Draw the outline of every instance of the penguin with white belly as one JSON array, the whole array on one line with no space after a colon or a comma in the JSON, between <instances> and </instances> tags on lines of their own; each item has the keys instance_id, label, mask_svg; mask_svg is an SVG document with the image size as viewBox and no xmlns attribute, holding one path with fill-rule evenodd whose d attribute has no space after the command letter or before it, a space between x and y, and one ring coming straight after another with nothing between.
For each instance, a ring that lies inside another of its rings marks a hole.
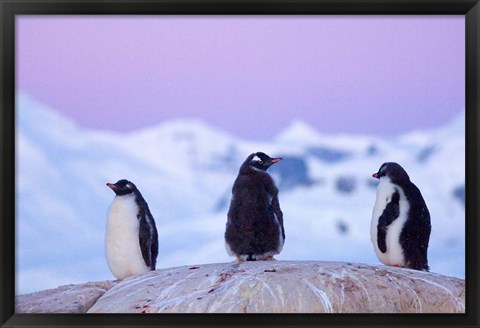
<instances>
[{"instance_id":1,"label":"penguin with white belly","mask_svg":"<svg viewBox=\"0 0 480 328\"><path fill-rule=\"evenodd\" d=\"M145 273L149 271L155 270L158 251L158 235L154 219L146 202L140 192L132 182L123 179L113 184L107 182L107 186L115 192L115 197L108 210L105 240L105 249L108 266L113 275L118 279L124 279L130 276Z\"/></svg>"},{"instance_id":2,"label":"penguin with white belly","mask_svg":"<svg viewBox=\"0 0 480 328\"><path fill-rule=\"evenodd\" d=\"M377 190L376 202L373 211L371 226L371 238L376 254L380 261L386 265L408 268L418 270L429 271L427 252L431 230L430 215L428 209L420 191L411 181L407 173L398 163L388 162L382 165L377 173L371 176L380 180Z\"/></svg>"}]
</instances>

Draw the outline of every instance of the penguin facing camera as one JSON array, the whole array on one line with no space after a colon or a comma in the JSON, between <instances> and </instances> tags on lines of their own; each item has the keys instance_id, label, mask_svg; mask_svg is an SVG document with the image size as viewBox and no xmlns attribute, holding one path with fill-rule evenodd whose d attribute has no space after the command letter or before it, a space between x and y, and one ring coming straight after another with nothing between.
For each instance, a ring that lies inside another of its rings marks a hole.
<instances>
[{"instance_id":1,"label":"penguin facing camera","mask_svg":"<svg viewBox=\"0 0 480 328\"><path fill-rule=\"evenodd\" d=\"M280 253L284 245L285 237L283 222L283 214L280 208L278 196L278 189L270 175L266 171L270 166L282 160L282 158L272 158L262 152L257 152L249 155L240 168L232 189L232 196L227 218L225 237L225 244L228 255L236 257L236 261L273 260L275 255Z\"/></svg>"},{"instance_id":2,"label":"penguin facing camera","mask_svg":"<svg viewBox=\"0 0 480 328\"><path fill-rule=\"evenodd\" d=\"M408 268L418 270L429 271L427 252L431 230L430 215L428 209L420 191L411 181L407 173L398 163L388 162L381 165L379 171L371 176L380 180L377 189L376 200L373 211L371 225L371 239L377 256L382 263L386 265Z\"/></svg>"},{"instance_id":3,"label":"penguin facing camera","mask_svg":"<svg viewBox=\"0 0 480 328\"><path fill-rule=\"evenodd\" d=\"M124 279L130 276L145 273L149 271L155 270L158 251L158 235L154 219L146 202L140 192L132 182L123 179L113 184L107 182L107 186L115 192L115 197L109 208L107 218L105 241L105 249L108 266L113 275L118 279Z\"/></svg>"}]
</instances>

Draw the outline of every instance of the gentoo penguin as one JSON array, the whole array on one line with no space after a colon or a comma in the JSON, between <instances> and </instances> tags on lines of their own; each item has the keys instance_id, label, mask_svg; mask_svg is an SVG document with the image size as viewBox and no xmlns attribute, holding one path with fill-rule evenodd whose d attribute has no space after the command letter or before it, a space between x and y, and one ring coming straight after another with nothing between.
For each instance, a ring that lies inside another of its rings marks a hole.
<instances>
[{"instance_id":1,"label":"gentoo penguin","mask_svg":"<svg viewBox=\"0 0 480 328\"><path fill-rule=\"evenodd\" d=\"M280 253L284 245L285 235L283 223L283 214L280 208L278 196L278 189L270 175L266 171L271 165L282 160L282 158L272 158L262 152L250 154L240 168L239 173L233 185L231 202L227 217L225 236L225 243L228 255L237 257L235 261L274 260L273 256Z\"/></svg>"},{"instance_id":2,"label":"gentoo penguin","mask_svg":"<svg viewBox=\"0 0 480 328\"><path fill-rule=\"evenodd\" d=\"M107 186L113 190L116 195L108 210L105 240L105 247L108 266L113 275L118 279L124 279L130 276L145 273L151 270L155 270L156 260L158 253L158 235L154 219L146 202L140 192L132 182L123 179L113 184L107 182Z\"/></svg>"},{"instance_id":3,"label":"gentoo penguin","mask_svg":"<svg viewBox=\"0 0 480 328\"><path fill-rule=\"evenodd\" d=\"M376 201L373 211L371 226L371 239L377 256L381 262L387 265L402 267L419 270L428 271L427 251L431 229L430 215L425 202L419 190L411 181L407 173L398 163L388 162L382 165L377 173L371 176L380 180L377 189Z\"/></svg>"}]
</instances>

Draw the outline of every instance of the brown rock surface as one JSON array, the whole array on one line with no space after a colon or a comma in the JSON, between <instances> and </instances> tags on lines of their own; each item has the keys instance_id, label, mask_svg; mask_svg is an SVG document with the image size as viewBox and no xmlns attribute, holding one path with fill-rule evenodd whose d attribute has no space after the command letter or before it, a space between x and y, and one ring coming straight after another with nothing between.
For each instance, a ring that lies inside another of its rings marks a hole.
<instances>
[{"instance_id":1,"label":"brown rock surface","mask_svg":"<svg viewBox=\"0 0 480 328\"><path fill-rule=\"evenodd\" d=\"M329 262L283 261L259 261L255 262L211 264L164 269L128 278L109 289L87 312L92 313L327 313L461 313L465 312L465 280L425 272L382 266Z\"/></svg>"},{"instance_id":2,"label":"brown rock surface","mask_svg":"<svg viewBox=\"0 0 480 328\"><path fill-rule=\"evenodd\" d=\"M69 285L63 286L53 289L41 291L30 294L16 296L15 307L15 313L86 313L89 308L109 289L116 283L112 281L104 281L102 282L93 282L77 285Z\"/></svg>"}]
</instances>

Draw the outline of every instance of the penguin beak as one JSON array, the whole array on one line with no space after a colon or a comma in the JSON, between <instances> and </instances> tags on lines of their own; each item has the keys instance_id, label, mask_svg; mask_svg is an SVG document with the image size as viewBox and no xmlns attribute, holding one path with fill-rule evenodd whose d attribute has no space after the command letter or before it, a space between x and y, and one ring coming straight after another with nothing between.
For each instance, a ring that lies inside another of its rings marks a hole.
<instances>
[{"instance_id":1,"label":"penguin beak","mask_svg":"<svg viewBox=\"0 0 480 328\"><path fill-rule=\"evenodd\" d=\"M274 163L276 163L282 160L282 158L272 158L271 162Z\"/></svg>"},{"instance_id":2,"label":"penguin beak","mask_svg":"<svg viewBox=\"0 0 480 328\"><path fill-rule=\"evenodd\" d=\"M106 185L113 190L115 190L117 188L115 184L109 183L106 184Z\"/></svg>"},{"instance_id":3,"label":"penguin beak","mask_svg":"<svg viewBox=\"0 0 480 328\"><path fill-rule=\"evenodd\" d=\"M375 173L371 176L374 178L380 179L379 178L379 174L377 173Z\"/></svg>"}]
</instances>

